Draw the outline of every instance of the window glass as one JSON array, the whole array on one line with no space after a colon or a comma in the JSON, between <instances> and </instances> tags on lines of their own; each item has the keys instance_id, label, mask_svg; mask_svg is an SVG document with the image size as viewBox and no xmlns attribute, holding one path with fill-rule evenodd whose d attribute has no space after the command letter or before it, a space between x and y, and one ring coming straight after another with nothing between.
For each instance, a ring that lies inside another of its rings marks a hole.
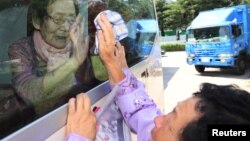
<instances>
[{"instance_id":1,"label":"window glass","mask_svg":"<svg viewBox=\"0 0 250 141\"><path fill-rule=\"evenodd\" d=\"M0 139L12 131L18 128L27 122L29 118L25 119L25 114L22 114L22 110L26 110L28 114L29 108L25 109L22 106L22 102L18 103L19 97L15 97L15 90L12 84L11 80L12 76L12 65L17 66L13 70L18 70L19 68L18 63L19 65L19 60L14 60L9 59L8 54L8 50L11 43L17 40L21 37L26 36L26 16L28 7L26 3L17 3L19 2L14 3L11 1L5 0L0 2L0 128ZM32 119L32 114L30 116Z\"/></svg>"},{"instance_id":2,"label":"window glass","mask_svg":"<svg viewBox=\"0 0 250 141\"><path fill-rule=\"evenodd\" d=\"M215 27L211 27L195 29L191 29L187 32L189 33L188 38L191 39L192 39L198 42L227 42L229 40L230 34L230 30L228 26L217 26Z\"/></svg>"},{"instance_id":3,"label":"window glass","mask_svg":"<svg viewBox=\"0 0 250 141\"><path fill-rule=\"evenodd\" d=\"M232 34L234 38L239 37L242 33L242 25L232 25Z\"/></svg>"},{"instance_id":4,"label":"window glass","mask_svg":"<svg viewBox=\"0 0 250 141\"><path fill-rule=\"evenodd\" d=\"M96 30L93 21L99 12L106 10L110 10L118 12L122 17L130 34L120 42L125 46L127 60L130 66L134 65L144 59L150 54L158 28L156 19L154 6L152 0L79 0L28 0L16 1L2 0L0 3L0 128L0 139L10 134L67 102L69 98L81 92L85 92L108 79L107 75L98 55L92 54L95 47L95 36ZM83 25L83 32L79 31L81 36L77 36L78 34L71 35L74 39L83 38L81 44L74 43L69 35L69 32L75 24L73 23L79 23L76 25ZM89 51L83 48L89 45ZM89 43L85 39L89 38ZM77 45L77 49L72 47ZM82 20L84 23L80 24Z\"/></svg>"},{"instance_id":5,"label":"window glass","mask_svg":"<svg viewBox=\"0 0 250 141\"><path fill-rule=\"evenodd\" d=\"M151 0L109 0L108 3L108 7L113 10L119 12L122 16L126 24L129 31L128 37L121 41L124 46L125 46L126 52L126 58L129 65L130 66L131 66L139 62L147 57L150 53L153 46L154 40L158 29L158 25L156 20L153 1Z\"/></svg>"}]
</instances>

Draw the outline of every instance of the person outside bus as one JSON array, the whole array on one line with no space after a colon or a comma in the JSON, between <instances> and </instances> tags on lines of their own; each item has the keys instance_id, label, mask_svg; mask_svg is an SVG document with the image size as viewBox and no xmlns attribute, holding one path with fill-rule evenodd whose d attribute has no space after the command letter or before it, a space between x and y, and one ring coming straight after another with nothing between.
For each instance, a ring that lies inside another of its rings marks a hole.
<instances>
[{"instance_id":1,"label":"person outside bus","mask_svg":"<svg viewBox=\"0 0 250 141\"><path fill-rule=\"evenodd\" d=\"M127 67L123 49L120 45L115 43L114 37L111 26L106 17L102 15L98 22L102 29L98 31L98 37L100 53L100 56L108 73L111 86L118 85L118 90L116 95L115 102L119 108L128 126L133 132L137 134L138 141L203 141L207 140L208 135L207 128L209 124L250 124L250 114L249 110L250 106L250 94L246 91L242 90L237 87L231 85L223 86L207 83L202 84L200 90L187 99L178 103L176 107L169 113L165 115L161 112L147 94L144 87L143 83L137 80L136 78ZM91 104L87 95L83 94L79 94L76 99L72 97L69 101L68 117L66 131L67 141L85 141L94 140L96 131L96 119L95 114L90 110ZM117 59L121 59L118 62Z\"/></svg>"}]
</instances>

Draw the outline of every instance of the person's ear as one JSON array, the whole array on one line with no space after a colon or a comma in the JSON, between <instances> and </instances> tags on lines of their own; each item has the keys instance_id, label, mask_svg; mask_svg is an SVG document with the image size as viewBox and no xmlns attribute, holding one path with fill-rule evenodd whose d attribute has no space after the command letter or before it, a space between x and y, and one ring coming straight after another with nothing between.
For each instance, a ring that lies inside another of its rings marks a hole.
<instances>
[{"instance_id":1,"label":"person's ear","mask_svg":"<svg viewBox=\"0 0 250 141\"><path fill-rule=\"evenodd\" d=\"M33 15L32 18L32 23L34 27L36 30L40 30L40 26L41 22L39 18L38 17Z\"/></svg>"}]
</instances>

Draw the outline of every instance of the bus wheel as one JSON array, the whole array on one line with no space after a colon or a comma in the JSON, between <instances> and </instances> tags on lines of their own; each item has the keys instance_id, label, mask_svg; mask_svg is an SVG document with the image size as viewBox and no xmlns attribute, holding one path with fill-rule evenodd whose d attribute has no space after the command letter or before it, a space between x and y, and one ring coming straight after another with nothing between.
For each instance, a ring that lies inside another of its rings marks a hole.
<instances>
[{"instance_id":1,"label":"bus wheel","mask_svg":"<svg viewBox=\"0 0 250 141\"><path fill-rule=\"evenodd\" d=\"M238 60L236 66L237 64L236 69L236 73L239 75L243 75L245 73L246 67L246 62L244 58L245 57L240 56Z\"/></svg>"},{"instance_id":2,"label":"bus wheel","mask_svg":"<svg viewBox=\"0 0 250 141\"><path fill-rule=\"evenodd\" d=\"M196 65L195 66L196 71L200 72L198 73L203 73L205 69L205 67L204 66Z\"/></svg>"}]
</instances>

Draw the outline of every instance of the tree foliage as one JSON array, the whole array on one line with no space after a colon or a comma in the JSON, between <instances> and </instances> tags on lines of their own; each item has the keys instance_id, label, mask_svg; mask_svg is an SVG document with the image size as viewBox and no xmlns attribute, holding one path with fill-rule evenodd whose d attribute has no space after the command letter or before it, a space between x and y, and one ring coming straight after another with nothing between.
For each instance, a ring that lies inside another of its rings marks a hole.
<instances>
[{"instance_id":1,"label":"tree foliage","mask_svg":"<svg viewBox=\"0 0 250 141\"><path fill-rule=\"evenodd\" d=\"M167 14L165 14L165 12L167 9L167 2L166 4L165 0L157 0L156 3L156 8L158 20L159 27L161 31L162 36L164 36L164 29L167 27L163 24L167 21L165 21L167 18Z\"/></svg>"},{"instance_id":2,"label":"tree foliage","mask_svg":"<svg viewBox=\"0 0 250 141\"><path fill-rule=\"evenodd\" d=\"M130 0L126 3L122 2L118 0L109 0L108 3L109 10L110 9L116 11L121 14L123 18L126 22L130 20L131 19L145 19L155 17L154 12L149 10L154 9L153 6L153 1L151 0ZM149 8L150 7L152 8Z\"/></svg>"},{"instance_id":3,"label":"tree foliage","mask_svg":"<svg viewBox=\"0 0 250 141\"><path fill-rule=\"evenodd\" d=\"M121 14L124 20L127 21L130 19L134 18L135 16L133 11L132 8L125 4L119 1L115 0L109 0L109 1L108 5L110 9L116 11Z\"/></svg>"},{"instance_id":4,"label":"tree foliage","mask_svg":"<svg viewBox=\"0 0 250 141\"><path fill-rule=\"evenodd\" d=\"M194 18L198 15L200 11L208 10L216 8L226 7L231 6L242 4L250 4L250 0L177 0L174 2L169 3L165 3L165 0L157 0L156 3L156 8L157 12L158 20L161 30L168 29L176 30L177 29L182 28L186 28Z\"/></svg>"}]
</instances>

